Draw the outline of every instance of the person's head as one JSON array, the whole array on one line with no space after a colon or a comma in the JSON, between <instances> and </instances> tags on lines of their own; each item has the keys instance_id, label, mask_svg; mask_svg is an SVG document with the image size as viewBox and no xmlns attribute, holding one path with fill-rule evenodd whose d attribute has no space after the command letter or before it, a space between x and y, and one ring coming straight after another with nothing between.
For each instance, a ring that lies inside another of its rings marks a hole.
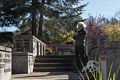
<instances>
[{"instance_id":1,"label":"person's head","mask_svg":"<svg viewBox=\"0 0 120 80\"><path fill-rule=\"evenodd\" d=\"M84 22L78 22L76 28L77 32L78 31L82 29L85 29L86 25Z\"/></svg>"}]
</instances>

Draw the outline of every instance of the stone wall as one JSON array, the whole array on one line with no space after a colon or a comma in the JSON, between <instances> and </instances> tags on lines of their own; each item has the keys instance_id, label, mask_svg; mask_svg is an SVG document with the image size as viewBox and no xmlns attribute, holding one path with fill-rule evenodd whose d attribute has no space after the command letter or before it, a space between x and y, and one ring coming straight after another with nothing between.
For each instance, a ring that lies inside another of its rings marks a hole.
<instances>
[{"instance_id":1,"label":"stone wall","mask_svg":"<svg viewBox=\"0 0 120 80\"><path fill-rule=\"evenodd\" d=\"M11 49L6 47L0 46L0 80L11 80Z\"/></svg>"},{"instance_id":2,"label":"stone wall","mask_svg":"<svg viewBox=\"0 0 120 80\"><path fill-rule=\"evenodd\" d=\"M18 73L32 73L33 71L34 62L35 58L32 53L26 52L13 52L12 55L12 72L13 74Z\"/></svg>"}]
</instances>

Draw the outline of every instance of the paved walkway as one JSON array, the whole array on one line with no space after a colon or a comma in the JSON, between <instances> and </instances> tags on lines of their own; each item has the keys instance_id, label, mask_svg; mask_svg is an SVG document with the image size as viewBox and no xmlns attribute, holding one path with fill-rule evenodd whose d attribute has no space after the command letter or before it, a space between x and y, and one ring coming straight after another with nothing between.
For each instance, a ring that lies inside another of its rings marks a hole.
<instances>
[{"instance_id":1,"label":"paved walkway","mask_svg":"<svg viewBox=\"0 0 120 80\"><path fill-rule=\"evenodd\" d=\"M16 74L12 75L12 80L80 80L79 77L78 73L68 72L35 72L31 74Z\"/></svg>"}]
</instances>

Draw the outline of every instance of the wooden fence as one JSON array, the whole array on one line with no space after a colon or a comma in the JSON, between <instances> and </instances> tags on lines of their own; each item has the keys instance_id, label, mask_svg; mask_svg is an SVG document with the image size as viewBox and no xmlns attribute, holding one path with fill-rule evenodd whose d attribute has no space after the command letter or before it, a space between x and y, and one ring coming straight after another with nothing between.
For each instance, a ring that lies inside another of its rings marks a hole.
<instances>
[{"instance_id":1,"label":"wooden fence","mask_svg":"<svg viewBox=\"0 0 120 80\"><path fill-rule=\"evenodd\" d=\"M90 61L91 60L101 61L101 66L103 73L103 80L107 80L107 77L110 70L111 65L113 64L112 72L116 72L117 70L120 66L120 41L110 41L107 37L103 36L99 36L96 38L87 38L86 41L86 53L88 56ZM120 79L120 71L118 71L118 80Z\"/></svg>"}]
</instances>

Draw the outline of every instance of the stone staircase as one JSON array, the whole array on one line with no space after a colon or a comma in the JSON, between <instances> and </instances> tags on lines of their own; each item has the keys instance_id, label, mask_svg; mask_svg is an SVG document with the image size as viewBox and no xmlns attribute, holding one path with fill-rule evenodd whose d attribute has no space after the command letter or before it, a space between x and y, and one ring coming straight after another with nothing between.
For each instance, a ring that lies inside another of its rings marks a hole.
<instances>
[{"instance_id":1,"label":"stone staircase","mask_svg":"<svg viewBox=\"0 0 120 80\"><path fill-rule=\"evenodd\" d=\"M34 67L34 72L62 72L66 71L64 72L68 71L68 72L72 71L76 71L75 65L74 64L75 60L75 56L71 55L45 55L43 56L37 56L35 60Z\"/></svg>"}]
</instances>

